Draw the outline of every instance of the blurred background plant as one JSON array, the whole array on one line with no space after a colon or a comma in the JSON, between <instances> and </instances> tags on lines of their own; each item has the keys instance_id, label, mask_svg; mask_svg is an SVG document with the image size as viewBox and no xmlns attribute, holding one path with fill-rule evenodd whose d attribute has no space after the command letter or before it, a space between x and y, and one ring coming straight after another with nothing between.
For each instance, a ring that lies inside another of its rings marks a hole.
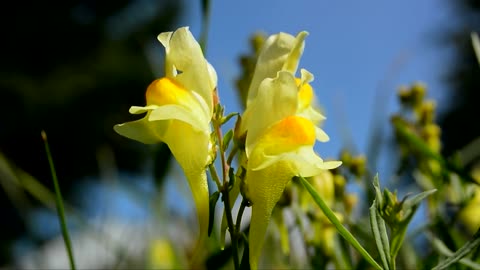
<instances>
[{"instance_id":1,"label":"blurred background plant","mask_svg":"<svg viewBox=\"0 0 480 270\"><path fill-rule=\"evenodd\" d=\"M197 1L131 1L70 1L52 6L41 3L12 2L1 11L0 22L3 32L0 67L0 171L2 223L0 238L0 265L15 268L66 268L68 262L55 211L55 196L40 131L45 130L48 134L53 157L63 194L74 254L78 268L183 268L187 266L185 251L189 249L195 232L188 208L188 188L173 184L171 179L183 178L165 146L144 146L113 133L112 125L128 120L128 108L133 104L143 105L145 87L163 72L163 53L156 39L158 33L172 30L183 24L196 23L186 17ZM381 251L373 239L367 215L373 200L385 196L385 204L375 204L379 217L386 222L391 238L396 225L406 220L412 224L398 253L397 268L429 269L461 248L480 227L480 126L474 120L480 113L479 98L480 69L471 44L470 33L479 30L480 0L448 1L457 22L449 29L436 29L434 49L444 45L453 48L453 56L444 76L447 93L442 105L428 95L437 90L422 82L408 81L397 89L390 88L384 91L397 91L398 111L392 114L389 129L393 130L393 137L372 127L369 148L362 151L347 141L337 153L345 165L308 180L339 219L380 263ZM324 269L333 265L337 269L368 268L366 262L351 249L298 182L291 182L274 212L274 221L267 239L262 266L274 268L284 267ZM226 105L244 102L258 52L266 36L262 31L251 36L249 52L238 58L240 71L229 84L237 93ZM228 241L224 251L219 249L219 240L214 232L208 245L209 257L205 259L207 269L231 268L231 247ZM390 166L396 169L389 175L380 175L381 186L389 188L377 194L373 184L374 176L379 169L378 148L386 146L392 150L387 158ZM432 190L438 190L425 198L425 202L406 211L405 204L411 194ZM460 261L459 268L479 268L479 247ZM375 118L371 127L389 125ZM376 114L387 113L378 106ZM244 218L243 230L247 227L248 218ZM215 220L221 220L218 210ZM215 11L215 1L210 8ZM207 47L207 57L212 54Z\"/></svg>"}]
</instances>

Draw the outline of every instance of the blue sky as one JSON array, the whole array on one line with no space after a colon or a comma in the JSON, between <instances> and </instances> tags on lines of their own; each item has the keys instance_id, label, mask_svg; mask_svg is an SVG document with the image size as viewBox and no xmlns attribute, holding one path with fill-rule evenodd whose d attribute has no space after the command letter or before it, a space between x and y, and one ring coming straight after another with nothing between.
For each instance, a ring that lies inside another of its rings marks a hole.
<instances>
[{"instance_id":1,"label":"blue sky","mask_svg":"<svg viewBox=\"0 0 480 270\"><path fill-rule=\"evenodd\" d=\"M303 57L299 67L309 69L315 76L313 84L319 103L324 108L327 118L324 128L331 138L330 142L323 144L317 144L317 151L324 157L336 157L346 139L345 134L351 137L359 152L365 152L367 144L372 116L376 113L387 128L389 114L397 110L395 95L397 86L423 80L428 85L430 95L441 102L445 87L441 77L448 67L449 51L441 44L435 43L435 35L452 23L452 10L442 1L435 0L377 1L309 1L305 0L293 1L256 1L252 0L236 1L219 1L211 0L212 5L207 57L218 73L220 95L229 112L240 110L234 88L234 80L239 73L238 56L249 51L248 40L252 33L260 31L270 34L282 31L295 35L300 31L305 30L309 32ZM189 7L182 21L182 25L188 25L195 36L199 36L201 26L199 1L185 1ZM383 110L374 104L376 93L380 87L381 93L380 105L386 107Z\"/></svg>"}]
</instances>

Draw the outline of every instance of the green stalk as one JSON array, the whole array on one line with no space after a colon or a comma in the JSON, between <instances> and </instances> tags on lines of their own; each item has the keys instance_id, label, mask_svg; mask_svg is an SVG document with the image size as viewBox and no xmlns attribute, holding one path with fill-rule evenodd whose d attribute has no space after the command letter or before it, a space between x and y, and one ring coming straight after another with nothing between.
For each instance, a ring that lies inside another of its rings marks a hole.
<instances>
[{"instance_id":1,"label":"green stalk","mask_svg":"<svg viewBox=\"0 0 480 270\"><path fill-rule=\"evenodd\" d=\"M361 245L358 241L341 223L337 218L333 212L326 204L320 196L306 179L300 176L298 177L309 193L325 215L336 228L340 235L354 247L365 259L369 263L377 270L381 270L383 269L372 257Z\"/></svg>"},{"instance_id":2,"label":"green stalk","mask_svg":"<svg viewBox=\"0 0 480 270\"><path fill-rule=\"evenodd\" d=\"M218 189L220 190L222 189L222 185L219 178L218 174L215 167L213 163L208 165L210 172L210 174L212 178L216 184Z\"/></svg>"},{"instance_id":3,"label":"green stalk","mask_svg":"<svg viewBox=\"0 0 480 270\"><path fill-rule=\"evenodd\" d=\"M47 138L45 131L42 131L41 134L42 138L44 141L45 148L52 176L52 180L53 180L56 197L56 203L61 230L69 259L71 269L74 270L76 269L73 255L71 243L70 238L68 232L66 221L64 210L63 201L54 165L52 157L48 143Z\"/></svg>"},{"instance_id":4,"label":"green stalk","mask_svg":"<svg viewBox=\"0 0 480 270\"><path fill-rule=\"evenodd\" d=\"M232 243L232 248L234 264L234 269L238 270L240 265L239 259L238 248L238 239L236 230L232 215L232 206L230 205L229 190L229 181L228 176L229 166L226 159L225 154L225 149L223 149L223 138L220 126L219 119L212 119L212 121L219 148L222 170L223 185L221 186L220 191L221 192L225 208L225 212ZM214 171L216 172L214 166L212 166Z\"/></svg>"},{"instance_id":5,"label":"green stalk","mask_svg":"<svg viewBox=\"0 0 480 270\"><path fill-rule=\"evenodd\" d=\"M228 186L222 190L223 198L228 226L231 238L234 264L234 270L238 270L240 265L238 253L238 244L237 235L234 223L233 222L232 213L230 203Z\"/></svg>"}]
</instances>

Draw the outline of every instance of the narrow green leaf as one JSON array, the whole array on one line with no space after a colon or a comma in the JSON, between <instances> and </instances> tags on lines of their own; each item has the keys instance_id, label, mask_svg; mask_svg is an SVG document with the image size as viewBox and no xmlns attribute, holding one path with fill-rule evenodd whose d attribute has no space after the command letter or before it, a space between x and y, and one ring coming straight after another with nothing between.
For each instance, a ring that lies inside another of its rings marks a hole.
<instances>
[{"instance_id":1,"label":"narrow green leaf","mask_svg":"<svg viewBox=\"0 0 480 270\"><path fill-rule=\"evenodd\" d=\"M208 232L208 236L210 236L213 230L214 218L215 215L214 215L216 204L218 200L220 195L219 191L215 191L214 193L210 195L209 204L209 219Z\"/></svg>"},{"instance_id":2,"label":"narrow green leaf","mask_svg":"<svg viewBox=\"0 0 480 270\"><path fill-rule=\"evenodd\" d=\"M237 116L239 116L239 113L235 112L233 113L231 113L226 116L222 118L221 123L222 125L229 121L232 117Z\"/></svg>"},{"instance_id":3,"label":"narrow green leaf","mask_svg":"<svg viewBox=\"0 0 480 270\"><path fill-rule=\"evenodd\" d=\"M439 239L433 236L428 236L429 240L431 241L434 248L440 253L445 256L449 257L453 256L454 252L453 252ZM461 263L471 268L471 269L480 270L480 264L476 263L471 260L466 258L459 259L459 263Z\"/></svg>"},{"instance_id":4,"label":"narrow green leaf","mask_svg":"<svg viewBox=\"0 0 480 270\"><path fill-rule=\"evenodd\" d=\"M382 193L380 187L378 173L377 173L374 178L373 180L373 184L376 196L377 205L380 207L383 207L384 204L383 199Z\"/></svg>"},{"instance_id":5,"label":"narrow green leaf","mask_svg":"<svg viewBox=\"0 0 480 270\"><path fill-rule=\"evenodd\" d=\"M404 211L408 211L410 208L418 206L422 200L429 196L437 191L436 189L432 189L432 190L425 191L408 198L405 200L402 206L402 208Z\"/></svg>"},{"instance_id":6,"label":"narrow green leaf","mask_svg":"<svg viewBox=\"0 0 480 270\"><path fill-rule=\"evenodd\" d=\"M223 143L222 147L223 151L226 151L226 148L227 150L229 145L231 141L231 140L233 137L233 131L231 128L230 131L229 129L225 135L224 135L223 139Z\"/></svg>"},{"instance_id":7,"label":"narrow green leaf","mask_svg":"<svg viewBox=\"0 0 480 270\"><path fill-rule=\"evenodd\" d=\"M471 240L466 243L458 250L451 256L441 262L436 266L431 270L439 270L448 268L451 265L457 262L480 245L480 228L479 228Z\"/></svg>"},{"instance_id":8,"label":"narrow green leaf","mask_svg":"<svg viewBox=\"0 0 480 270\"><path fill-rule=\"evenodd\" d=\"M377 247L384 269L389 270L391 263L390 248L388 236L385 223L382 217L378 214L377 209L377 200L375 199L370 209L370 222L372 231Z\"/></svg>"},{"instance_id":9,"label":"narrow green leaf","mask_svg":"<svg viewBox=\"0 0 480 270\"><path fill-rule=\"evenodd\" d=\"M436 188L432 190L426 191L415 195L409 198L404 201L402 206L402 210L406 217L398 226L396 230L392 231L391 244L391 257L395 258L399 251L402 245L407 232L407 228L422 200L428 196L436 192Z\"/></svg>"},{"instance_id":10,"label":"narrow green leaf","mask_svg":"<svg viewBox=\"0 0 480 270\"><path fill-rule=\"evenodd\" d=\"M383 269L372 257L361 245L358 241L341 223L337 218L333 212L326 204L321 197L315 190L311 184L303 177L299 176L298 178L307 190L317 204L325 215L336 228L340 235L348 242L363 256L366 261L372 265L375 269L379 270Z\"/></svg>"},{"instance_id":11,"label":"narrow green leaf","mask_svg":"<svg viewBox=\"0 0 480 270\"><path fill-rule=\"evenodd\" d=\"M64 210L63 201L60 189L57 178L52 156L50 150L47 138L46 132L42 130L41 135L44 142L46 152L50 168L56 196L56 206L58 211L58 215L59 221L61 228L61 230L65 244L70 264L70 268L73 270L76 270L73 254L71 243L67 227L65 215Z\"/></svg>"}]
</instances>

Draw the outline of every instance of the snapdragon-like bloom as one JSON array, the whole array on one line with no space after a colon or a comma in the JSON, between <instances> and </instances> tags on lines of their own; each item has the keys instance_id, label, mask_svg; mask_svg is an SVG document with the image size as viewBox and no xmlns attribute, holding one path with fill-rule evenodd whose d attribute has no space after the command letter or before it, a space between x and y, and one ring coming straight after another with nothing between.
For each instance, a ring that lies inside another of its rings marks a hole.
<instances>
[{"instance_id":1,"label":"snapdragon-like bloom","mask_svg":"<svg viewBox=\"0 0 480 270\"><path fill-rule=\"evenodd\" d=\"M240 133L246 133L245 154L248 159L246 166L247 170L243 186L244 194L252 204L252 212L249 236L250 256L249 260L252 269L257 269L266 231L273 209L280 198L287 184L293 177L298 176L308 177L317 175L324 170L338 167L341 163L337 161L324 162L313 150L314 145L316 140L327 141L328 137L317 125L325 118L313 108L313 90L309 84L314 76L307 71L302 69L300 78L295 78L295 74L303 49L306 32L301 32L296 38L290 35L282 33L269 37L260 53L248 95L246 110L242 118Z\"/></svg>"},{"instance_id":2,"label":"snapdragon-like bloom","mask_svg":"<svg viewBox=\"0 0 480 270\"><path fill-rule=\"evenodd\" d=\"M210 153L211 149L210 136L211 129L210 124L213 112L213 92L216 87L217 79L215 71L205 59L200 47L186 26L173 32L162 33L157 37L166 49L165 77L153 81L148 87L146 93L146 106L142 107L132 106L129 113L136 114L147 113L142 119L117 125L113 129L122 136L148 144L163 142L167 144L175 158L183 169L191 189L198 216L200 234L194 254L195 258L200 250L200 246L207 236L209 208L209 196L206 173L206 167L210 161Z\"/></svg>"}]
</instances>

